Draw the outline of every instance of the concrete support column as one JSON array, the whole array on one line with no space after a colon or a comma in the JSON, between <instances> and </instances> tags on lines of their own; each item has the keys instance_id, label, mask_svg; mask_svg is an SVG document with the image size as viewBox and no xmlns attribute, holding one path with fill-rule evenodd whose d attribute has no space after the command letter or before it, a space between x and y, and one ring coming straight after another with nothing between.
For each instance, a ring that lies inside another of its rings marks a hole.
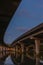
<instances>
[{"instance_id":1,"label":"concrete support column","mask_svg":"<svg viewBox=\"0 0 43 65\"><path fill-rule=\"evenodd\" d=\"M28 52L29 48L28 45L26 48L26 52Z\"/></svg>"},{"instance_id":2,"label":"concrete support column","mask_svg":"<svg viewBox=\"0 0 43 65\"><path fill-rule=\"evenodd\" d=\"M24 52L24 44L21 42L16 43L19 45L20 45L20 49L18 50L18 46L16 44L16 52L18 52L20 50L20 52Z\"/></svg>"},{"instance_id":3,"label":"concrete support column","mask_svg":"<svg viewBox=\"0 0 43 65\"><path fill-rule=\"evenodd\" d=\"M36 56L36 65L40 65L40 60L39 56Z\"/></svg>"},{"instance_id":4,"label":"concrete support column","mask_svg":"<svg viewBox=\"0 0 43 65\"><path fill-rule=\"evenodd\" d=\"M21 49L23 53L24 51L24 45L25 44L21 43Z\"/></svg>"},{"instance_id":5,"label":"concrete support column","mask_svg":"<svg viewBox=\"0 0 43 65\"><path fill-rule=\"evenodd\" d=\"M35 47L36 55L39 55L40 50L39 52L40 48L40 40L35 40L35 45L36 49Z\"/></svg>"},{"instance_id":6,"label":"concrete support column","mask_svg":"<svg viewBox=\"0 0 43 65\"><path fill-rule=\"evenodd\" d=\"M18 47L17 44L15 50L16 48L16 52L18 52Z\"/></svg>"}]
</instances>

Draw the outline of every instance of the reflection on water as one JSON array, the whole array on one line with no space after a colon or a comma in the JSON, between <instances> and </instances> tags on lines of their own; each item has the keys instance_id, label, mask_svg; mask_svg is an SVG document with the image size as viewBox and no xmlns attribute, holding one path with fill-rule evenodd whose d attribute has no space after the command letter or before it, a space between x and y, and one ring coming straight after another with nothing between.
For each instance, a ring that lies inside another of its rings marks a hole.
<instances>
[{"instance_id":1,"label":"reflection on water","mask_svg":"<svg viewBox=\"0 0 43 65\"><path fill-rule=\"evenodd\" d=\"M0 53L0 63L1 65L43 65L43 61L42 60L41 61L39 56L36 56L34 58L30 56L28 53L25 54L25 53L23 53L22 54L18 52L15 53L11 53L9 54L9 53L8 54L5 54L5 53L3 54L2 52ZM4 54L5 54L5 55Z\"/></svg>"},{"instance_id":2,"label":"reflection on water","mask_svg":"<svg viewBox=\"0 0 43 65\"><path fill-rule=\"evenodd\" d=\"M8 65L12 64L10 65L14 65L12 61L11 56L9 55L4 62L4 65L8 64Z\"/></svg>"},{"instance_id":3,"label":"reflection on water","mask_svg":"<svg viewBox=\"0 0 43 65\"><path fill-rule=\"evenodd\" d=\"M1 46L0 51L0 65L43 65L43 47L41 47L40 53L37 57L34 51L34 46L33 45L26 47L25 52L22 52L24 48L23 47L22 51L20 45L16 47L15 51L14 52L14 48L8 48L8 49L4 47L4 50Z\"/></svg>"}]
</instances>

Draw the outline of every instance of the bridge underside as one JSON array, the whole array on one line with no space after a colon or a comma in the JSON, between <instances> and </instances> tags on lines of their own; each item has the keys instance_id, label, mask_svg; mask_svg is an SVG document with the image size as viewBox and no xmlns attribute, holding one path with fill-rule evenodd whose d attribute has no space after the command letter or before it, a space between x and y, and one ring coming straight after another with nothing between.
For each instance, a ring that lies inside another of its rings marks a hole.
<instances>
[{"instance_id":1,"label":"bridge underside","mask_svg":"<svg viewBox=\"0 0 43 65\"><path fill-rule=\"evenodd\" d=\"M3 39L6 29L10 21L16 10L21 1L22 0L0 0L0 44L4 44Z\"/></svg>"}]
</instances>

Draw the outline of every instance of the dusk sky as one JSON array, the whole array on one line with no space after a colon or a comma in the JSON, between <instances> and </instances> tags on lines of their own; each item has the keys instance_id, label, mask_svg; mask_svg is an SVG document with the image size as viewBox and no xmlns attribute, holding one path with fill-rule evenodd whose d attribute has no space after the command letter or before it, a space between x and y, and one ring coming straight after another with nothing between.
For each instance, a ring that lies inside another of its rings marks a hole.
<instances>
[{"instance_id":1,"label":"dusk sky","mask_svg":"<svg viewBox=\"0 0 43 65\"><path fill-rule=\"evenodd\" d=\"M4 37L4 42L7 44L12 44L13 41L21 35L30 29L34 27L43 22L43 0L22 0L14 15L11 20L9 25L6 30Z\"/></svg>"}]
</instances>

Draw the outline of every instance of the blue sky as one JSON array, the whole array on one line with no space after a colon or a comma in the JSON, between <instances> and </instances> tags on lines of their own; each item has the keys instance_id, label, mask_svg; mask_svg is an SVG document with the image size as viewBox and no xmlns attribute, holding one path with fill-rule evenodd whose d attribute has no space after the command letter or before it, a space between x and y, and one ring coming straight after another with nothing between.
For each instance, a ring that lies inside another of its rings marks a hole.
<instances>
[{"instance_id":1,"label":"blue sky","mask_svg":"<svg viewBox=\"0 0 43 65\"><path fill-rule=\"evenodd\" d=\"M13 41L18 37L30 29L43 22L43 0L22 0L20 4L12 18L9 25L6 30L4 37L4 42L7 44L12 44Z\"/></svg>"}]
</instances>

